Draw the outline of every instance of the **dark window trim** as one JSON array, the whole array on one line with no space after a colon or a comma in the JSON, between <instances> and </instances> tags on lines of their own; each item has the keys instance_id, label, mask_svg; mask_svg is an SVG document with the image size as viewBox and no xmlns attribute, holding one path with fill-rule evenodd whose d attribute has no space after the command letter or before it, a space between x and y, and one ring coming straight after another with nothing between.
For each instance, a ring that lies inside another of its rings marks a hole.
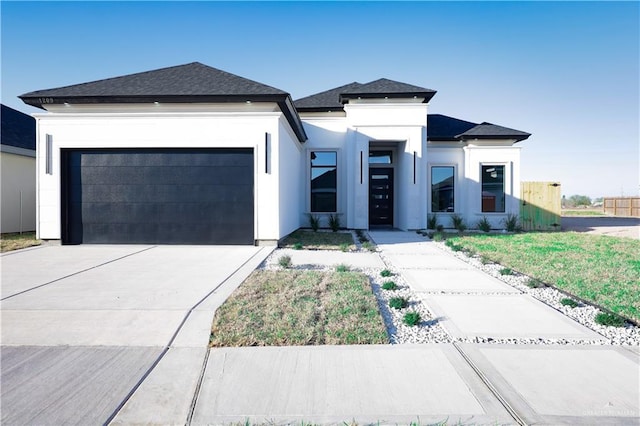
<instances>
[{"instance_id":1,"label":"dark window trim","mask_svg":"<svg viewBox=\"0 0 640 426\"><path fill-rule=\"evenodd\" d=\"M338 194L339 178L338 180L339 170L339 149L331 149L329 148L325 149L319 148L321 149L312 149L308 151L309 153L307 157L309 168L309 182L308 180L309 195L308 199L309 205L309 212L321 214L330 214L339 212L338 200L339 200ZM313 195L312 188L312 173L314 168L327 168L330 167L335 167L336 171L335 198L335 211L317 211L313 210L313 204L312 199ZM312 156L314 152L335 153L335 165L322 165L314 166L312 163Z\"/></svg>"},{"instance_id":2,"label":"dark window trim","mask_svg":"<svg viewBox=\"0 0 640 426\"><path fill-rule=\"evenodd\" d=\"M431 213L446 214L453 214L457 212L457 164L450 164L444 163L440 164L436 163L437 164L429 164L429 191L429 210ZM444 167L453 169L453 211L433 211L433 170L436 166L442 168Z\"/></svg>"},{"instance_id":3,"label":"dark window trim","mask_svg":"<svg viewBox=\"0 0 640 426\"><path fill-rule=\"evenodd\" d=\"M507 164L501 163L480 163L480 203L481 201L480 210L483 213L491 213L502 214L506 213L507 196L506 189ZM485 184L484 179L484 174L486 169L489 169L493 167L502 167L502 198L501 202L502 210L497 210L494 205L494 210L485 210L484 189Z\"/></svg>"}]
</instances>

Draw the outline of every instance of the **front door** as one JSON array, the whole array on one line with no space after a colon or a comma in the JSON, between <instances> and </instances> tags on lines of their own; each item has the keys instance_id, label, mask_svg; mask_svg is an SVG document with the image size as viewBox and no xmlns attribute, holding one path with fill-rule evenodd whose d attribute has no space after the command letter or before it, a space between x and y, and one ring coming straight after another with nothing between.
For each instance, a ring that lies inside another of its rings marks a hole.
<instances>
[{"instance_id":1,"label":"front door","mask_svg":"<svg viewBox=\"0 0 640 426\"><path fill-rule=\"evenodd\" d=\"M393 226L393 186L393 168L375 168L369 167L369 225L384 225Z\"/></svg>"}]
</instances>

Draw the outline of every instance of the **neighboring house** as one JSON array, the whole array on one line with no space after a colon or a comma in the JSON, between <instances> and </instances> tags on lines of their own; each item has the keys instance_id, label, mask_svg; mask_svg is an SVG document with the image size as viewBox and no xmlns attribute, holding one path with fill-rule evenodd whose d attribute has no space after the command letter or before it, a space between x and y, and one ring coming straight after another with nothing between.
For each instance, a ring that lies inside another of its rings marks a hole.
<instances>
[{"instance_id":1,"label":"neighboring house","mask_svg":"<svg viewBox=\"0 0 640 426\"><path fill-rule=\"evenodd\" d=\"M530 134L487 123L477 124L440 115L427 115L427 106L436 91L385 79L364 84L353 83L292 102L289 93L198 63L184 65L21 95L23 102L48 111L37 115L39 206L38 237L45 239L61 239L63 243L271 244L308 223L308 214L318 215L326 226L329 214L338 215L343 227L361 229L380 225L405 229L425 229L428 215L438 213L440 223L448 225L450 214L461 214L470 226L486 215L496 228L508 213L519 214L520 148L513 146Z\"/></svg>"},{"instance_id":2,"label":"neighboring house","mask_svg":"<svg viewBox=\"0 0 640 426\"><path fill-rule=\"evenodd\" d=\"M35 120L30 116L1 104L0 116L1 120L0 134L0 191L1 197L0 220L0 233L6 233L32 231L36 229L36 127Z\"/></svg>"}]
</instances>

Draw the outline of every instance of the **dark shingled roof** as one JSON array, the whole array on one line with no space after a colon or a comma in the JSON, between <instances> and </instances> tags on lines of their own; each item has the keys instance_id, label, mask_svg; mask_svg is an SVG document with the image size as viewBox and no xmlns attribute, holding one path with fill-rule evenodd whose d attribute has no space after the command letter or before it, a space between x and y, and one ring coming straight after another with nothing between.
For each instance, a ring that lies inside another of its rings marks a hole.
<instances>
[{"instance_id":1,"label":"dark shingled roof","mask_svg":"<svg viewBox=\"0 0 640 426\"><path fill-rule=\"evenodd\" d=\"M428 140L451 141L459 140L456 136L476 126L478 124L439 114L427 114L427 128Z\"/></svg>"},{"instance_id":2,"label":"dark shingled roof","mask_svg":"<svg viewBox=\"0 0 640 426\"><path fill-rule=\"evenodd\" d=\"M395 98L418 97L425 98L424 102L427 102L435 95L436 91L383 78L348 89L341 93L341 100L352 99L360 97L363 98L375 98L384 97Z\"/></svg>"},{"instance_id":3,"label":"dark shingled roof","mask_svg":"<svg viewBox=\"0 0 640 426\"><path fill-rule=\"evenodd\" d=\"M20 96L25 103L39 108L46 104L56 104L71 103L80 104L103 103L141 103L164 102L170 103L237 102L251 101L256 102L277 102L302 143L307 138L289 94L279 89L220 70L197 62L187 64L154 70L80 84L26 93Z\"/></svg>"},{"instance_id":4,"label":"dark shingled roof","mask_svg":"<svg viewBox=\"0 0 640 426\"><path fill-rule=\"evenodd\" d=\"M361 86L361 83L354 82L346 85L342 86L299 99L294 102L296 108L300 111L305 111L309 112L318 111L323 111L342 110L344 105L340 102L340 94L344 91L350 88Z\"/></svg>"},{"instance_id":5,"label":"dark shingled roof","mask_svg":"<svg viewBox=\"0 0 640 426\"><path fill-rule=\"evenodd\" d=\"M427 119L427 132L429 141L450 141L476 139L514 139L518 142L528 138L530 134L525 132L500 126L485 122L478 124L439 114L428 114Z\"/></svg>"},{"instance_id":6,"label":"dark shingled roof","mask_svg":"<svg viewBox=\"0 0 640 426\"><path fill-rule=\"evenodd\" d=\"M35 106L40 106L37 101L30 103L36 98L52 97L57 98L114 97L151 97L174 96L240 96L263 95L288 95L284 91L208 66L198 62L154 70L80 84L51 89L34 91L20 96L24 101Z\"/></svg>"},{"instance_id":7,"label":"dark shingled roof","mask_svg":"<svg viewBox=\"0 0 640 426\"><path fill-rule=\"evenodd\" d=\"M425 98L424 102L427 102L435 95L436 91L420 87L383 78L378 80L363 84L355 82L299 99L294 102L297 109L301 112L317 112L339 110L344 110L343 104L349 99L366 98L401 98L414 97Z\"/></svg>"},{"instance_id":8,"label":"dark shingled roof","mask_svg":"<svg viewBox=\"0 0 640 426\"><path fill-rule=\"evenodd\" d=\"M35 119L28 115L4 105L1 105L0 116L0 143L3 145L36 151L36 126Z\"/></svg>"},{"instance_id":9,"label":"dark shingled roof","mask_svg":"<svg viewBox=\"0 0 640 426\"><path fill-rule=\"evenodd\" d=\"M532 134L525 132L501 126L486 122L480 124L456 136L463 140L474 139L516 139L516 141L521 141L526 139Z\"/></svg>"}]
</instances>

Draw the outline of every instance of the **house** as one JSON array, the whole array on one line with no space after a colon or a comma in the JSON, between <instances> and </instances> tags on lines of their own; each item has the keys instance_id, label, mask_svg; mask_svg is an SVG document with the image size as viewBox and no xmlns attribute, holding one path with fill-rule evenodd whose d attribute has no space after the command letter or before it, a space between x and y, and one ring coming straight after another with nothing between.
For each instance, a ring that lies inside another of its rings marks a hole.
<instances>
[{"instance_id":1,"label":"house","mask_svg":"<svg viewBox=\"0 0 640 426\"><path fill-rule=\"evenodd\" d=\"M382 226L404 229L425 229L428 215L437 214L441 223L448 223L447 215L460 214L471 225L485 215L497 228L508 213L519 213L520 148L514 144L531 136L527 133L488 123L473 123L441 115L428 115L427 106L436 91L386 79L365 83L352 83L294 101L287 92L198 63L182 65L82 84L28 93L19 97L26 103L48 111L37 115L39 216L38 235L44 239L58 239L68 243L272 244L302 226L307 226L309 214L316 215L325 226L330 215L338 216L343 227L359 229Z\"/></svg>"},{"instance_id":2,"label":"house","mask_svg":"<svg viewBox=\"0 0 640 426\"><path fill-rule=\"evenodd\" d=\"M0 135L0 194L1 198L0 219L0 233L10 233L28 231L34 231L36 227L36 121L30 116L4 105L1 105L0 116L1 120Z\"/></svg>"}]
</instances>

